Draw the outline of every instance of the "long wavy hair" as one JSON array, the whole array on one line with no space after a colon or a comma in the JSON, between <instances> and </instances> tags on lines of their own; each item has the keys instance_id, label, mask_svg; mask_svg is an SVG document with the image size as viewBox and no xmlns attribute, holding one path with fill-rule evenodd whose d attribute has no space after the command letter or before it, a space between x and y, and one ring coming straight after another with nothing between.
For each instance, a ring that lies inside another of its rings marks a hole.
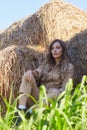
<instances>
[{"instance_id":1,"label":"long wavy hair","mask_svg":"<svg viewBox=\"0 0 87 130\"><path fill-rule=\"evenodd\" d=\"M52 55L52 48L55 43L58 42L62 48L62 54L59 66L60 68L61 75L63 76L65 72L67 69L67 67L69 63L69 57L68 53L65 42L59 39L54 39L56 40L53 40L50 44L48 51L47 58L47 60L50 65L54 67L56 63L54 57Z\"/></svg>"}]
</instances>

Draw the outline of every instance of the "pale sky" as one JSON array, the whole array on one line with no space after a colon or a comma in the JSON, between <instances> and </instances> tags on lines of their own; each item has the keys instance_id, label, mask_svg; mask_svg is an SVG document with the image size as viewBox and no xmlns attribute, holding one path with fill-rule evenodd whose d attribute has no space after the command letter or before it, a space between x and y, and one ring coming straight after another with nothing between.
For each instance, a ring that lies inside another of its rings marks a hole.
<instances>
[{"instance_id":1,"label":"pale sky","mask_svg":"<svg viewBox=\"0 0 87 130\"><path fill-rule=\"evenodd\" d=\"M37 12L39 8L46 3L50 1L48 0L0 0L0 30L4 29L10 26L10 25L16 21L17 21L27 16L36 12L36 10ZM87 11L87 0L62 0L67 2L70 3L71 3L82 10L83 10Z\"/></svg>"}]
</instances>

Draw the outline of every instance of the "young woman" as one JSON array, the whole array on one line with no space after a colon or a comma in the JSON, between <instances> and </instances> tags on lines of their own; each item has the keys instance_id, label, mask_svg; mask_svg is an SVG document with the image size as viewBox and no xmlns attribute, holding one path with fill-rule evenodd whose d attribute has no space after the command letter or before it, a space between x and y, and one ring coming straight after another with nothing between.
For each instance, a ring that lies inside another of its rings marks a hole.
<instances>
[{"instance_id":1,"label":"young woman","mask_svg":"<svg viewBox=\"0 0 87 130\"><path fill-rule=\"evenodd\" d=\"M19 91L20 94L25 94L19 98L19 103L18 108L23 110L26 109L27 103L31 106L32 105L35 103L30 99L28 95L34 96L33 97L37 100L38 100L39 94L39 85L38 87L36 81L40 80L42 85L45 85L47 94L48 97L53 99L57 97L65 88L67 81L68 83L69 78L73 78L74 71L74 67L73 66L69 61L67 53L66 45L65 44L62 40L57 39L53 41L52 42L49 47L48 52L47 58L46 61L44 61L40 67L35 70L29 70L26 72L25 72L23 76L21 85Z\"/></svg>"}]
</instances>

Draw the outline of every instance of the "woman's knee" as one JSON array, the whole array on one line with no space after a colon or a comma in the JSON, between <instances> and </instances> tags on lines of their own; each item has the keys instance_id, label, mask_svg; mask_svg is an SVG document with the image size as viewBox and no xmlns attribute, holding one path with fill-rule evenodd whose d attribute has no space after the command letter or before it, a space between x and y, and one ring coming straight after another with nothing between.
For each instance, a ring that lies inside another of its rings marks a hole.
<instances>
[{"instance_id":1,"label":"woman's knee","mask_svg":"<svg viewBox=\"0 0 87 130\"><path fill-rule=\"evenodd\" d=\"M30 76L32 76L32 71L31 73L29 69L28 71L25 72L23 76L23 77L25 80L29 80Z\"/></svg>"},{"instance_id":2,"label":"woman's knee","mask_svg":"<svg viewBox=\"0 0 87 130\"><path fill-rule=\"evenodd\" d=\"M24 73L23 78L24 81L27 82L32 85L32 83L33 85L36 81L33 75L32 70L28 70L28 71Z\"/></svg>"}]
</instances>

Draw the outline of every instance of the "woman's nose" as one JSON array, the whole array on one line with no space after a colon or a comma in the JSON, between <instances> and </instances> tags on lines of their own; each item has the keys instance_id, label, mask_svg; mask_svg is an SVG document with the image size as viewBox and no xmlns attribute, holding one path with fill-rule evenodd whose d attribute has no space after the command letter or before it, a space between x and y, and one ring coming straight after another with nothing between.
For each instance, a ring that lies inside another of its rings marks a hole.
<instances>
[{"instance_id":1,"label":"woman's nose","mask_svg":"<svg viewBox=\"0 0 87 130\"><path fill-rule=\"evenodd\" d=\"M54 52L56 52L56 49L54 49Z\"/></svg>"}]
</instances>

